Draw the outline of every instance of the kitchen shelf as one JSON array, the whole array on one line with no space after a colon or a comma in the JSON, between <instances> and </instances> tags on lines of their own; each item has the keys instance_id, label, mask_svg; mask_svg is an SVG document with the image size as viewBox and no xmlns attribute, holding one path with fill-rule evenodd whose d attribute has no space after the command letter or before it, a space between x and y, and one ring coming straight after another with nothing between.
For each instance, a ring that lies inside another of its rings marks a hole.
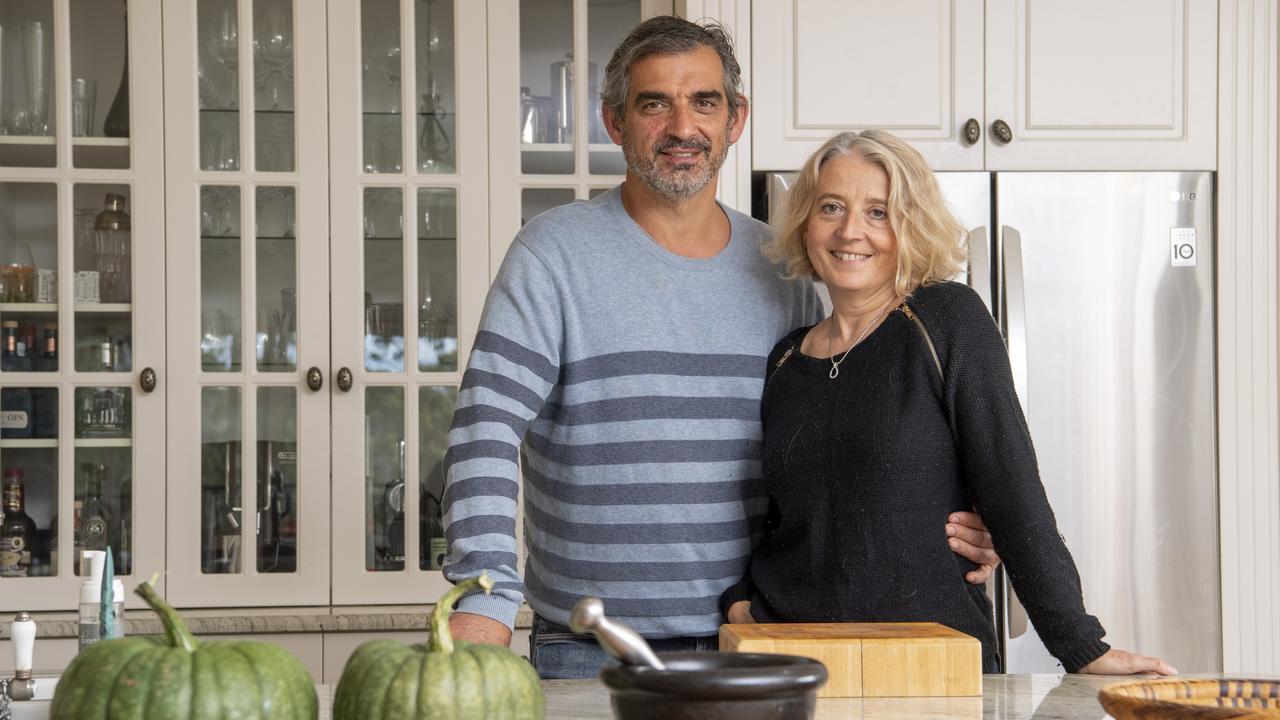
<instances>
[{"instance_id":1,"label":"kitchen shelf","mask_svg":"<svg viewBox=\"0 0 1280 720\"><path fill-rule=\"evenodd\" d=\"M0 439L0 449L56 449L59 444L57 438L8 438L4 439Z\"/></svg>"},{"instance_id":2,"label":"kitchen shelf","mask_svg":"<svg viewBox=\"0 0 1280 720\"><path fill-rule=\"evenodd\" d=\"M75 147L130 147L130 137L98 137L88 136L86 137L72 137L72 144ZM17 145L50 146L56 144L57 136L31 136L7 135L0 137L0 145Z\"/></svg>"},{"instance_id":3,"label":"kitchen shelf","mask_svg":"<svg viewBox=\"0 0 1280 720\"><path fill-rule=\"evenodd\" d=\"M569 152L573 150L573 145L570 143L520 143L520 150L523 152ZM622 148L612 143L590 143L587 148L591 152L601 152L622 154Z\"/></svg>"},{"instance_id":4,"label":"kitchen shelf","mask_svg":"<svg viewBox=\"0 0 1280 720\"><path fill-rule=\"evenodd\" d=\"M132 438L78 438L74 440L74 447L79 448L127 448L132 446Z\"/></svg>"},{"instance_id":5,"label":"kitchen shelf","mask_svg":"<svg viewBox=\"0 0 1280 720\"><path fill-rule=\"evenodd\" d=\"M132 311L132 303L78 303L73 306L76 313L128 313Z\"/></svg>"},{"instance_id":6,"label":"kitchen shelf","mask_svg":"<svg viewBox=\"0 0 1280 720\"><path fill-rule=\"evenodd\" d=\"M0 303L0 313L56 313L58 307L56 303Z\"/></svg>"}]
</instances>

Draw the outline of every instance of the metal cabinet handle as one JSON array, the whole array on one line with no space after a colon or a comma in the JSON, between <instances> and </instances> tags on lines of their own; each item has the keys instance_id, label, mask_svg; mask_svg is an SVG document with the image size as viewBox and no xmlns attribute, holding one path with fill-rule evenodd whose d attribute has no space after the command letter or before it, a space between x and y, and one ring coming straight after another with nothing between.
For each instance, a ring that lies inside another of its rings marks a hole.
<instances>
[{"instance_id":1,"label":"metal cabinet handle","mask_svg":"<svg viewBox=\"0 0 1280 720\"><path fill-rule=\"evenodd\" d=\"M1003 255L1005 307L1005 327L1008 350L1015 389L1021 403L1024 415L1028 415L1029 402L1026 307L1025 302L1025 283L1021 236L1018 230L1009 226L1001 226L1001 235Z\"/></svg>"},{"instance_id":2,"label":"metal cabinet handle","mask_svg":"<svg viewBox=\"0 0 1280 720\"><path fill-rule=\"evenodd\" d=\"M353 384L353 375L350 369L346 367L342 367L338 372L337 377L337 387L344 393L349 391Z\"/></svg>"},{"instance_id":3,"label":"metal cabinet handle","mask_svg":"<svg viewBox=\"0 0 1280 720\"><path fill-rule=\"evenodd\" d=\"M151 393L155 388L157 384L157 375L153 368L147 367L141 371L139 378L139 383L141 390L145 393Z\"/></svg>"},{"instance_id":4,"label":"metal cabinet handle","mask_svg":"<svg viewBox=\"0 0 1280 720\"><path fill-rule=\"evenodd\" d=\"M997 141L1002 144L1007 144L1011 142L1013 138L1012 132L1008 124L1001 119L997 119L992 125L992 134Z\"/></svg>"},{"instance_id":5,"label":"metal cabinet handle","mask_svg":"<svg viewBox=\"0 0 1280 720\"><path fill-rule=\"evenodd\" d=\"M307 371L306 378L307 385L310 390L317 393L323 386L323 374L319 368L313 366Z\"/></svg>"},{"instance_id":6,"label":"metal cabinet handle","mask_svg":"<svg viewBox=\"0 0 1280 720\"><path fill-rule=\"evenodd\" d=\"M970 118L964 124L962 130L962 139L966 145L971 146L977 143L981 138L981 128L977 118Z\"/></svg>"}]
</instances>

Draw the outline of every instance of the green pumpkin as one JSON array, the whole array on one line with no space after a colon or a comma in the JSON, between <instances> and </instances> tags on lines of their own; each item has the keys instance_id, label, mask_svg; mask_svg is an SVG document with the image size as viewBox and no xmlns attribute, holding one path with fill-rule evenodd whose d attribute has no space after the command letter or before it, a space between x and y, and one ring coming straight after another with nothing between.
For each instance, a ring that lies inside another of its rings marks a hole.
<instances>
[{"instance_id":1,"label":"green pumpkin","mask_svg":"<svg viewBox=\"0 0 1280 720\"><path fill-rule=\"evenodd\" d=\"M490 592L493 582L483 573L458 584L440 599L432 614L430 643L408 646L392 640L375 640L360 645L347 662L335 693L333 720L361 720L371 718L386 720L491 720L495 719L540 720L544 717L544 700L538 675L528 662L505 647L452 640L447 624L454 602L475 588Z\"/></svg>"},{"instance_id":2,"label":"green pumpkin","mask_svg":"<svg viewBox=\"0 0 1280 720\"><path fill-rule=\"evenodd\" d=\"M175 718L186 720L214 720L231 717L258 720L314 720L318 715L317 695L310 675L294 655L272 644L248 641L200 642L191 634L175 610L156 595L149 581L136 590L159 616L167 634L162 637L145 636L103 640L85 649L71 662L57 686L50 710L51 720L157 720Z\"/></svg>"}]
</instances>

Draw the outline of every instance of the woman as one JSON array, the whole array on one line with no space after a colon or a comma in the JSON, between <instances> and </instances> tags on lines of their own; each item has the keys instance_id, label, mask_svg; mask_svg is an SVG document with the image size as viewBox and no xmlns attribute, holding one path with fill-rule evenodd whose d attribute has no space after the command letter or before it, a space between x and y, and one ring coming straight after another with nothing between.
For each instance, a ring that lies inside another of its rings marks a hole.
<instances>
[{"instance_id":1,"label":"woman","mask_svg":"<svg viewBox=\"0 0 1280 720\"><path fill-rule=\"evenodd\" d=\"M982 589L963 580L974 565L952 554L942 528L949 513L976 506L1041 639L1068 671L1098 673L1177 672L1162 661L1109 648L1099 621L1085 612L1078 573L1058 531L1038 474L1032 444L1014 389L1003 339L978 296L966 286L948 281L964 268L963 229L946 209L935 179L918 152L887 132L872 130L835 136L807 161L789 197L788 211L770 253L786 263L791 276L810 274L827 283L834 306L831 318L787 335L772 352L763 403L765 479L773 501L769 529L753 554L749 574L721 598L729 621L936 621L980 639L987 673L1000 669L991 606Z\"/></svg>"}]
</instances>

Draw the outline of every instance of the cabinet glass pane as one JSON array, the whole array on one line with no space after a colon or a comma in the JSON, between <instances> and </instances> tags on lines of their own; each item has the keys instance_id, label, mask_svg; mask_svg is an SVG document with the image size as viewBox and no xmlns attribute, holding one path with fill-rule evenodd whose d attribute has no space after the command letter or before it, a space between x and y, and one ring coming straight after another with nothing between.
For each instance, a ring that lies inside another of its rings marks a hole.
<instances>
[{"instance_id":1,"label":"cabinet glass pane","mask_svg":"<svg viewBox=\"0 0 1280 720\"><path fill-rule=\"evenodd\" d=\"M56 112L53 2L8 2L0 3L0 165L24 167L53 167L57 163L54 142Z\"/></svg>"},{"instance_id":2,"label":"cabinet glass pane","mask_svg":"<svg viewBox=\"0 0 1280 720\"><path fill-rule=\"evenodd\" d=\"M296 301L297 265L295 232L296 194L294 187L258 187L256 191L256 222L257 230L256 253L256 357L258 370L266 372L291 372L297 369Z\"/></svg>"},{"instance_id":3,"label":"cabinet glass pane","mask_svg":"<svg viewBox=\"0 0 1280 720\"><path fill-rule=\"evenodd\" d=\"M404 390L400 387L367 387L365 393L365 438L366 508L366 571L399 571L405 568L404 471Z\"/></svg>"},{"instance_id":4,"label":"cabinet glass pane","mask_svg":"<svg viewBox=\"0 0 1280 720\"><path fill-rule=\"evenodd\" d=\"M257 170L292 172L294 168L295 127L294 42L294 14L292 0L254 0L254 21L255 149Z\"/></svg>"},{"instance_id":5,"label":"cabinet glass pane","mask_svg":"<svg viewBox=\"0 0 1280 720\"><path fill-rule=\"evenodd\" d=\"M364 192L364 223L365 245L364 259L365 301L365 369L374 372L400 372L404 370L404 344L403 215L402 191L398 188L366 188Z\"/></svg>"},{"instance_id":6,"label":"cabinet glass pane","mask_svg":"<svg viewBox=\"0 0 1280 720\"><path fill-rule=\"evenodd\" d=\"M574 172L573 134L574 127L573 0L520 0L520 111L521 171L526 174L570 174Z\"/></svg>"},{"instance_id":7,"label":"cabinet glass pane","mask_svg":"<svg viewBox=\"0 0 1280 720\"><path fill-rule=\"evenodd\" d=\"M574 189L548 188L527 188L522 191L521 198L521 224L523 225L536 216L555 207L573 202L576 198Z\"/></svg>"},{"instance_id":8,"label":"cabinet glass pane","mask_svg":"<svg viewBox=\"0 0 1280 720\"><path fill-rule=\"evenodd\" d=\"M588 195L589 199L593 199L604 193L608 192L610 188L593 188L589 190Z\"/></svg>"},{"instance_id":9,"label":"cabinet glass pane","mask_svg":"<svg viewBox=\"0 0 1280 720\"><path fill-rule=\"evenodd\" d=\"M627 34L641 19L641 0L588 0L587 20L588 24L588 51L591 85L587 96L591 105L591 111L588 117L591 124L590 133L589 172L593 174L623 175L626 171L626 164L620 147L613 145L604 128L600 97L598 89L603 87L603 72L614 50Z\"/></svg>"},{"instance_id":10,"label":"cabinet glass pane","mask_svg":"<svg viewBox=\"0 0 1280 720\"><path fill-rule=\"evenodd\" d=\"M197 41L200 124L200 166L202 170L223 171L240 170L239 91L239 18L236 0L198 0Z\"/></svg>"},{"instance_id":11,"label":"cabinet glass pane","mask_svg":"<svg viewBox=\"0 0 1280 720\"><path fill-rule=\"evenodd\" d=\"M298 503L297 450L297 392L295 387L265 387L258 390L257 413L258 454L257 471L257 517L256 530L257 552L257 571L263 573L291 573L297 570Z\"/></svg>"},{"instance_id":12,"label":"cabinet glass pane","mask_svg":"<svg viewBox=\"0 0 1280 720\"><path fill-rule=\"evenodd\" d=\"M96 0L70 0L70 44L71 86L67 101L71 109L71 128L73 139L73 165L86 168L128 168L130 160L130 125L125 3Z\"/></svg>"},{"instance_id":13,"label":"cabinet glass pane","mask_svg":"<svg viewBox=\"0 0 1280 720\"><path fill-rule=\"evenodd\" d=\"M419 439L420 467L424 469L420 498L420 542L419 567L424 570L440 570L447 551L443 523L444 459L448 444L448 434L457 397L457 389L453 387L419 387Z\"/></svg>"},{"instance_id":14,"label":"cabinet glass pane","mask_svg":"<svg viewBox=\"0 0 1280 720\"><path fill-rule=\"evenodd\" d=\"M207 574L241 573L242 511L241 387L203 387L201 393L201 454L201 570Z\"/></svg>"},{"instance_id":15,"label":"cabinet glass pane","mask_svg":"<svg viewBox=\"0 0 1280 720\"><path fill-rule=\"evenodd\" d=\"M200 261L201 333L200 337L202 369L207 372L235 372L241 369L241 250L240 223L240 188L235 186L204 186L201 190L201 248Z\"/></svg>"},{"instance_id":16,"label":"cabinet glass pane","mask_svg":"<svg viewBox=\"0 0 1280 720\"><path fill-rule=\"evenodd\" d=\"M455 371L457 366L458 341L457 336L457 300L456 189L423 189L418 190L418 362L420 371Z\"/></svg>"},{"instance_id":17,"label":"cabinet glass pane","mask_svg":"<svg viewBox=\"0 0 1280 720\"><path fill-rule=\"evenodd\" d=\"M0 372L52 372L57 370L58 325L57 286L57 214L56 185L49 183L22 183L0 182L0 334Z\"/></svg>"},{"instance_id":18,"label":"cabinet glass pane","mask_svg":"<svg viewBox=\"0 0 1280 720\"><path fill-rule=\"evenodd\" d=\"M75 369L80 372L126 372L131 370L132 322L132 244L129 185L77 184L74 189L73 268L73 298L75 310Z\"/></svg>"},{"instance_id":19,"label":"cabinet glass pane","mask_svg":"<svg viewBox=\"0 0 1280 720\"><path fill-rule=\"evenodd\" d=\"M453 173L456 166L454 141L456 137L457 105L455 97L455 76L454 5L452 0L417 0L415 7L415 29L418 117L418 170L424 173Z\"/></svg>"},{"instance_id":20,"label":"cabinet glass pane","mask_svg":"<svg viewBox=\"0 0 1280 720\"><path fill-rule=\"evenodd\" d=\"M77 387L74 392L75 433L75 487L73 528L76 557L83 551L112 549L115 573L128 575L132 570L132 462L131 389L127 387ZM79 574L78 562L74 571Z\"/></svg>"},{"instance_id":21,"label":"cabinet glass pane","mask_svg":"<svg viewBox=\"0 0 1280 720\"><path fill-rule=\"evenodd\" d=\"M361 0L363 144L364 170L369 173L397 173L401 171L403 154L402 139L401 80L402 76L400 0Z\"/></svg>"},{"instance_id":22,"label":"cabinet glass pane","mask_svg":"<svg viewBox=\"0 0 1280 720\"><path fill-rule=\"evenodd\" d=\"M58 476L57 389L44 387L5 387L0 389L0 465L3 469L0 534L0 577L46 576L53 574L57 567Z\"/></svg>"}]
</instances>

